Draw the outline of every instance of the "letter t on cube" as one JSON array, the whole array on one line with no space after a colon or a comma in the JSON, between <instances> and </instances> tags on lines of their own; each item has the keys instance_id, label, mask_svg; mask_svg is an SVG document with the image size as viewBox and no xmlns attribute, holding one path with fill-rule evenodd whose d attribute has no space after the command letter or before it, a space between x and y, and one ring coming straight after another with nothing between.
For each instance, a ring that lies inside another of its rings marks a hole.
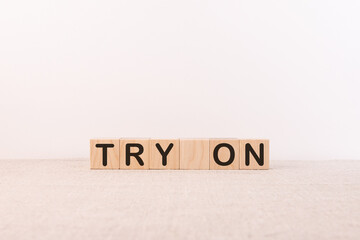
<instances>
[{"instance_id":1,"label":"letter t on cube","mask_svg":"<svg viewBox=\"0 0 360 240\"><path fill-rule=\"evenodd\" d=\"M90 168L93 169L118 169L120 168L120 164L119 147L120 143L118 139L91 139L90 142Z\"/></svg>"}]
</instances>

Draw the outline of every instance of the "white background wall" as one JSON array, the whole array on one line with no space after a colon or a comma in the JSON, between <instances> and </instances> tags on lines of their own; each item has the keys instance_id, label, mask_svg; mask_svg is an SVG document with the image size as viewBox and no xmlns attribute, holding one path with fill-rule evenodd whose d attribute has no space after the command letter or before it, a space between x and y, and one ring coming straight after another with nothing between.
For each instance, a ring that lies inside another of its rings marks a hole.
<instances>
[{"instance_id":1,"label":"white background wall","mask_svg":"<svg viewBox=\"0 0 360 240\"><path fill-rule=\"evenodd\" d=\"M319 0L286 1L252 0L217 1L193 0L172 1L164 0L92 1L6 0L0 3L0 158L68 158L89 157L88 140L94 137L214 137L270 138L272 159L360 159L360 46L360 2Z\"/></svg>"}]
</instances>

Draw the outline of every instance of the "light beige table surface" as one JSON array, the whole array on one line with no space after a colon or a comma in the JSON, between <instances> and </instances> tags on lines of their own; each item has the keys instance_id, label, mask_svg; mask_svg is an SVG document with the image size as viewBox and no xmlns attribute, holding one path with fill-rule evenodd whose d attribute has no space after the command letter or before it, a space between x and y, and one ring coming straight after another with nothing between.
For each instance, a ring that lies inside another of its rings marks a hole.
<instances>
[{"instance_id":1,"label":"light beige table surface","mask_svg":"<svg viewBox=\"0 0 360 240\"><path fill-rule=\"evenodd\" d=\"M168 171L89 170L89 160L0 160L0 239L187 239L329 239L360 239L360 161L271 161L271 170L263 171L182 171L178 170Z\"/></svg>"}]
</instances>

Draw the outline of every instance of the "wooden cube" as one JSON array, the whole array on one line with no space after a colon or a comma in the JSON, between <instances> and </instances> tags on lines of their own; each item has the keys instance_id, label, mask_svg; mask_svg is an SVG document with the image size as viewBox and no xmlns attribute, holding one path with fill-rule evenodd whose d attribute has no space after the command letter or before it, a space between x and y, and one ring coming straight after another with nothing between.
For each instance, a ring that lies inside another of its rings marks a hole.
<instances>
[{"instance_id":1,"label":"wooden cube","mask_svg":"<svg viewBox=\"0 0 360 240\"><path fill-rule=\"evenodd\" d=\"M90 168L93 169L119 169L120 167L119 148L119 139L91 139L90 142Z\"/></svg>"},{"instance_id":2,"label":"wooden cube","mask_svg":"<svg viewBox=\"0 0 360 240\"><path fill-rule=\"evenodd\" d=\"M209 169L209 139L180 139L180 169Z\"/></svg>"},{"instance_id":3,"label":"wooden cube","mask_svg":"<svg viewBox=\"0 0 360 240\"><path fill-rule=\"evenodd\" d=\"M238 139L210 139L210 150L209 154L210 160L210 169L227 170L238 170L239 168L240 161L239 148L240 147Z\"/></svg>"},{"instance_id":4,"label":"wooden cube","mask_svg":"<svg viewBox=\"0 0 360 240\"><path fill-rule=\"evenodd\" d=\"M150 169L179 169L180 165L180 153L179 155L180 147L180 143L179 139L151 139L150 142Z\"/></svg>"},{"instance_id":5,"label":"wooden cube","mask_svg":"<svg viewBox=\"0 0 360 240\"><path fill-rule=\"evenodd\" d=\"M240 169L269 169L269 140L240 140Z\"/></svg>"},{"instance_id":6,"label":"wooden cube","mask_svg":"<svg viewBox=\"0 0 360 240\"><path fill-rule=\"evenodd\" d=\"M120 169L149 169L150 155L150 140L148 139L120 139Z\"/></svg>"}]
</instances>

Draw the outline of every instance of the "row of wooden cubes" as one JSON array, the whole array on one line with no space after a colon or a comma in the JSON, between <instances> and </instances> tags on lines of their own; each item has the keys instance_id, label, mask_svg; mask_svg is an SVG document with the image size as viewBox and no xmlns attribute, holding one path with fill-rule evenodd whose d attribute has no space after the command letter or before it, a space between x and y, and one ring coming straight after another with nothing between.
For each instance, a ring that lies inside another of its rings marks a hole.
<instances>
[{"instance_id":1,"label":"row of wooden cubes","mask_svg":"<svg viewBox=\"0 0 360 240\"><path fill-rule=\"evenodd\" d=\"M249 169L269 169L269 140L251 140L229 139L92 139L90 142L90 159L91 169L182 169L186 170L199 169L221 169L226 170Z\"/></svg>"}]
</instances>

